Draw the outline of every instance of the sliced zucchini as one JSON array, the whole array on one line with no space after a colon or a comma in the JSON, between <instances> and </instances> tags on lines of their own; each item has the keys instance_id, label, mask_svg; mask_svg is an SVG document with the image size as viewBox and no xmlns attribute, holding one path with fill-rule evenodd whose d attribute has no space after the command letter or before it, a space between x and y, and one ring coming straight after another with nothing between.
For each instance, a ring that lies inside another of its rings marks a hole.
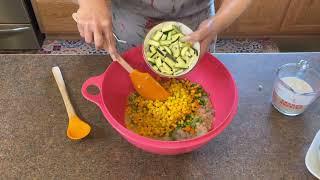
<instances>
[{"instance_id":1,"label":"sliced zucchini","mask_svg":"<svg viewBox=\"0 0 320 180\"><path fill-rule=\"evenodd\" d=\"M166 53L166 52L164 48L160 46L160 47L156 49L159 55L160 53L161 55L161 57L165 57Z\"/></svg>"},{"instance_id":2,"label":"sliced zucchini","mask_svg":"<svg viewBox=\"0 0 320 180\"><path fill-rule=\"evenodd\" d=\"M190 58L186 56L181 56L181 57L186 63L187 65L190 61Z\"/></svg>"},{"instance_id":3,"label":"sliced zucchini","mask_svg":"<svg viewBox=\"0 0 320 180\"><path fill-rule=\"evenodd\" d=\"M167 71L172 71L170 66L166 63L161 64L163 65L163 66L166 70Z\"/></svg>"},{"instance_id":4,"label":"sliced zucchini","mask_svg":"<svg viewBox=\"0 0 320 180\"><path fill-rule=\"evenodd\" d=\"M177 60L177 63L184 64L186 64L186 60L185 62L181 57L179 57L175 60Z\"/></svg>"},{"instance_id":5,"label":"sliced zucchini","mask_svg":"<svg viewBox=\"0 0 320 180\"><path fill-rule=\"evenodd\" d=\"M195 56L191 57L185 57L184 59L186 60L186 64L189 66L194 62Z\"/></svg>"},{"instance_id":6,"label":"sliced zucchini","mask_svg":"<svg viewBox=\"0 0 320 180\"><path fill-rule=\"evenodd\" d=\"M180 40L178 39L184 36L184 35L180 33L177 34L173 35L172 34L171 41L172 43L176 42L178 40Z\"/></svg>"},{"instance_id":7,"label":"sliced zucchini","mask_svg":"<svg viewBox=\"0 0 320 180\"><path fill-rule=\"evenodd\" d=\"M181 68L186 69L189 67L181 57L179 57L175 60L177 60L177 63L175 63L175 67L177 68Z\"/></svg>"},{"instance_id":8,"label":"sliced zucchini","mask_svg":"<svg viewBox=\"0 0 320 180\"><path fill-rule=\"evenodd\" d=\"M184 56L185 56L187 51L188 51L189 47L183 47L183 49L181 51L181 55Z\"/></svg>"},{"instance_id":9,"label":"sliced zucchini","mask_svg":"<svg viewBox=\"0 0 320 180\"><path fill-rule=\"evenodd\" d=\"M179 47L181 48L185 47L185 43L184 42L180 42L179 40Z\"/></svg>"},{"instance_id":10,"label":"sliced zucchini","mask_svg":"<svg viewBox=\"0 0 320 180\"><path fill-rule=\"evenodd\" d=\"M156 50L155 52L150 51L148 52L147 53L147 57L149 58L151 58L156 54Z\"/></svg>"},{"instance_id":11,"label":"sliced zucchini","mask_svg":"<svg viewBox=\"0 0 320 180\"><path fill-rule=\"evenodd\" d=\"M173 70L174 73L182 70L183 71L185 69L174 67Z\"/></svg>"},{"instance_id":12,"label":"sliced zucchini","mask_svg":"<svg viewBox=\"0 0 320 180\"><path fill-rule=\"evenodd\" d=\"M163 46L167 46L171 44L171 41L167 40L163 40L165 41L160 41L160 45Z\"/></svg>"},{"instance_id":13,"label":"sliced zucchini","mask_svg":"<svg viewBox=\"0 0 320 180\"><path fill-rule=\"evenodd\" d=\"M164 53L163 55L162 52L162 51L158 49L157 48L157 52L155 56L156 56L161 59L165 57Z\"/></svg>"},{"instance_id":14,"label":"sliced zucchini","mask_svg":"<svg viewBox=\"0 0 320 180\"><path fill-rule=\"evenodd\" d=\"M164 62L170 66L170 68L176 67L175 66L175 62L174 61L167 57L165 57Z\"/></svg>"},{"instance_id":15,"label":"sliced zucchini","mask_svg":"<svg viewBox=\"0 0 320 180\"><path fill-rule=\"evenodd\" d=\"M181 69L179 70L175 72L174 71L174 75L178 75L182 73L182 72L185 70Z\"/></svg>"},{"instance_id":16,"label":"sliced zucchini","mask_svg":"<svg viewBox=\"0 0 320 180\"><path fill-rule=\"evenodd\" d=\"M162 62L160 58L159 58L155 59L156 66L158 67L158 68L162 66L163 63Z\"/></svg>"},{"instance_id":17,"label":"sliced zucchini","mask_svg":"<svg viewBox=\"0 0 320 180\"><path fill-rule=\"evenodd\" d=\"M154 46L150 46L150 50L151 52L155 52L156 53L157 52L155 47Z\"/></svg>"},{"instance_id":18,"label":"sliced zucchini","mask_svg":"<svg viewBox=\"0 0 320 180\"><path fill-rule=\"evenodd\" d=\"M148 44L153 46L158 47L160 46L160 43L156 41L152 40L150 40L149 39Z\"/></svg>"},{"instance_id":19,"label":"sliced zucchini","mask_svg":"<svg viewBox=\"0 0 320 180\"><path fill-rule=\"evenodd\" d=\"M186 64L176 63L174 67L183 69L187 69L189 66L190 65Z\"/></svg>"},{"instance_id":20,"label":"sliced zucchini","mask_svg":"<svg viewBox=\"0 0 320 180\"><path fill-rule=\"evenodd\" d=\"M163 67L161 67L159 68L161 72L165 74L172 75L174 73L172 71L168 71Z\"/></svg>"},{"instance_id":21,"label":"sliced zucchini","mask_svg":"<svg viewBox=\"0 0 320 180\"><path fill-rule=\"evenodd\" d=\"M181 31L178 26L174 26L173 28L173 32L174 31L177 33L181 33L182 35Z\"/></svg>"},{"instance_id":22,"label":"sliced zucchini","mask_svg":"<svg viewBox=\"0 0 320 180\"><path fill-rule=\"evenodd\" d=\"M163 34L161 31L157 31L153 37L153 40L158 41L160 40Z\"/></svg>"},{"instance_id":23,"label":"sliced zucchini","mask_svg":"<svg viewBox=\"0 0 320 180\"><path fill-rule=\"evenodd\" d=\"M171 40L172 36L172 32L170 32L172 31L168 32L167 40Z\"/></svg>"},{"instance_id":24,"label":"sliced zucchini","mask_svg":"<svg viewBox=\"0 0 320 180\"><path fill-rule=\"evenodd\" d=\"M191 43L187 42L180 42L179 40L179 47L181 48L186 47L190 47L193 45Z\"/></svg>"},{"instance_id":25,"label":"sliced zucchini","mask_svg":"<svg viewBox=\"0 0 320 180\"><path fill-rule=\"evenodd\" d=\"M156 65L153 65L152 68L156 71L160 70L159 69Z\"/></svg>"},{"instance_id":26,"label":"sliced zucchini","mask_svg":"<svg viewBox=\"0 0 320 180\"><path fill-rule=\"evenodd\" d=\"M172 51L170 50L171 49L166 46L164 46L165 51L171 55L172 55Z\"/></svg>"},{"instance_id":27,"label":"sliced zucchini","mask_svg":"<svg viewBox=\"0 0 320 180\"><path fill-rule=\"evenodd\" d=\"M158 67L161 73L162 71L164 73L166 71L163 66L159 66L161 67Z\"/></svg>"},{"instance_id":28,"label":"sliced zucchini","mask_svg":"<svg viewBox=\"0 0 320 180\"><path fill-rule=\"evenodd\" d=\"M168 24L170 25L163 26L161 30L163 32L167 32L173 30L174 26L172 24Z\"/></svg>"},{"instance_id":29,"label":"sliced zucchini","mask_svg":"<svg viewBox=\"0 0 320 180\"><path fill-rule=\"evenodd\" d=\"M161 40L167 40L167 35L165 34L163 34L161 38Z\"/></svg>"},{"instance_id":30,"label":"sliced zucchini","mask_svg":"<svg viewBox=\"0 0 320 180\"><path fill-rule=\"evenodd\" d=\"M172 44L171 48L170 46L172 53L172 55L176 58L180 56L180 49L178 44Z\"/></svg>"},{"instance_id":31,"label":"sliced zucchini","mask_svg":"<svg viewBox=\"0 0 320 180\"><path fill-rule=\"evenodd\" d=\"M189 47L185 54L187 57L191 57L191 53L189 51Z\"/></svg>"},{"instance_id":32,"label":"sliced zucchini","mask_svg":"<svg viewBox=\"0 0 320 180\"><path fill-rule=\"evenodd\" d=\"M190 54L195 55L195 50L193 48L189 48L189 50Z\"/></svg>"},{"instance_id":33,"label":"sliced zucchini","mask_svg":"<svg viewBox=\"0 0 320 180\"><path fill-rule=\"evenodd\" d=\"M154 59L150 57L147 58L148 60L151 64L155 64L155 59Z\"/></svg>"}]
</instances>

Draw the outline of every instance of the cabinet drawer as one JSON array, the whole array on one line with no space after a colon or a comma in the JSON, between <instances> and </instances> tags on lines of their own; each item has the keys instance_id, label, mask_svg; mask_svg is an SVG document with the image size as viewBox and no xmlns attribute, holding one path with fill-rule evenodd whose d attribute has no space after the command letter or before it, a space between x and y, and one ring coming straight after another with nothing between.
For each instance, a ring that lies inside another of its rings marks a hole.
<instances>
[{"instance_id":1,"label":"cabinet drawer","mask_svg":"<svg viewBox=\"0 0 320 180\"><path fill-rule=\"evenodd\" d=\"M26 8L25 8L23 0L1 0L0 3L0 23L4 24L11 23L28 23L30 22Z\"/></svg>"},{"instance_id":2,"label":"cabinet drawer","mask_svg":"<svg viewBox=\"0 0 320 180\"><path fill-rule=\"evenodd\" d=\"M16 50L17 49L39 49L40 45L32 26L29 24L0 24L0 49Z\"/></svg>"}]
</instances>

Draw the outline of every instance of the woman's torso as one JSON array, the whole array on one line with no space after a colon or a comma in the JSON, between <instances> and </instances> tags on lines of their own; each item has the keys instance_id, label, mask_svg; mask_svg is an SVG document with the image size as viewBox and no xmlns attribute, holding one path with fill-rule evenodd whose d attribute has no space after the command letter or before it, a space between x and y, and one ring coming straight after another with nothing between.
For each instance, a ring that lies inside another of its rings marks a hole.
<instances>
[{"instance_id":1,"label":"woman's torso","mask_svg":"<svg viewBox=\"0 0 320 180\"><path fill-rule=\"evenodd\" d=\"M155 25L164 21L178 21L183 23L190 27L191 29L195 30L202 21L206 19L210 16L214 15L214 5L213 0L112 0L113 22L113 28L115 33L122 39L127 41L127 44L118 44L118 50L123 51L137 44L141 44L147 32L151 28Z\"/></svg>"},{"instance_id":2,"label":"woman's torso","mask_svg":"<svg viewBox=\"0 0 320 180\"><path fill-rule=\"evenodd\" d=\"M213 8L213 0L112 0L113 4L119 7L132 12L132 13L139 14L146 17L153 18L180 18L197 14L209 8Z\"/></svg>"}]
</instances>

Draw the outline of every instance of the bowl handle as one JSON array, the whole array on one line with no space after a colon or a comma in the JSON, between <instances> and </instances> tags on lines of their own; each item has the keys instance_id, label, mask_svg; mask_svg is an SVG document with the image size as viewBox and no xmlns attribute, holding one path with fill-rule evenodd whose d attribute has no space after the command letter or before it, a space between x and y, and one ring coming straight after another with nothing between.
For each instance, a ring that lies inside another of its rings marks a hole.
<instances>
[{"instance_id":1,"label":"bowl handle","mask_svg":"<svg viewBox=\"0 0 320 180\"><path fill-rule=\"evenodd\" d=\"M82 87L81 91L83 96L88 100L96 104L100 107L100 106L102 103L102 98L101 94L102 90L103 74L99 76L92 77L86 80L82 86ZM87 88L90 86L94 86L98 88L99 90L99 92L98 93L94 95L89 93L87 90Z\"/></svg>"}]
</instances>

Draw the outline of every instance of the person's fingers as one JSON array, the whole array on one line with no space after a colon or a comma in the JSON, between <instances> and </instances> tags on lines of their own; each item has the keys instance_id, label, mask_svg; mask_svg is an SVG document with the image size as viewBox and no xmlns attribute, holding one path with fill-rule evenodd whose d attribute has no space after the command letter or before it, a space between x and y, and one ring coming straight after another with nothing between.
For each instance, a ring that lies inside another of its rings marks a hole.
<instances>
[{"instance_id":1,"label":"person's fingers","mask_svg":"<svg viewBox=\"0 0 320 180\"><path fill-rule=\"evenodd\" d=\"M78 30L80 34L80 36L84 38L84 28L81 24L77 23Z\"/></svg>"},{"instance_id":2,"label":"person's fingers","mask_svg":"<svg viewBox=\"0 0 320 180\"><path fill-rule=\"evenodd\" d=\"M200 53L199 58L201 59L203 56L208 50L208 46L205 42L201 42L200 49Z\"/></svg>"},{"instance_id":3,"label":"person's fingers","mask_svg":"<svg viewBox=\"0 0 320 180\"><path fill-rule=\"evenodd\" d=\"M85 24L87 25L84 25L84 35L86 43L92 43L93 41L93 35L91 30L89 24Z\"/></svg>"},{"instance_id":4,"label":"person's fingers","mask_svg":"<svg viewBox=\"0 0 320 180\"><path fill-rule=\"evenodd\" d=\"M105 39L107 46L107 51L111 54L116 54L117 52L115 44L115 42L112 30L106 29L104 31Z\"/></svg>"},{"instance_id":5,"label":"person's fingers","mask_svg":"<svg viewBox=\"0 0 320 180\"><path fill-rule=\"evenodd\" d=\"M97 26L94 28L94 41L96 49L98 49L102 48L104 39L102 33L101 29Z\"/></svg>"},{"instance_id":6,"label":"person's fingers","mask_svg":"<svg viewBox=\"0 0 320 180\"><path fill-rule=\"evenodd\" d=\"M84 28L82 24L81 25L80 21L78 17L78 14L77 13L73 13L72 16L73 20L77 23L77 27L80 34L80 36L84 38Z\"/></svg>"},{"instance_id":7,"label":"person's fingers","mask_svg":"<svg viewBox=\"0 0 320 180\"><path fill-rule=\"evenodd\" d=\"M73 13L72 16L73 20L77 23L81 23L79 21L78 14L77 13Z\"/></svg>"},{"instance_id":8,"label":"person's fingers","mask_svg":"<svg viewBox=\"0 0 320 180\"><path fill-rule=\"evenodd\" d=\"M182 38L181 41L186 42L194 43L197 42L201 41L208 34L206 29L204 28L200 28L202 29L199 29L196 31Z\"/></svg>"},{"instance_id":9,"label":"person's fingers","mask_svg":"<svg viewBox=\"0 0 320 180\"><path fill-rule=\"evenodd\" d=\"M208 48L212 42L211 38L206 38L202 40L200 44L200 58L202 58L204 54L208 52Z\"/></svg>"}]
</instances>

